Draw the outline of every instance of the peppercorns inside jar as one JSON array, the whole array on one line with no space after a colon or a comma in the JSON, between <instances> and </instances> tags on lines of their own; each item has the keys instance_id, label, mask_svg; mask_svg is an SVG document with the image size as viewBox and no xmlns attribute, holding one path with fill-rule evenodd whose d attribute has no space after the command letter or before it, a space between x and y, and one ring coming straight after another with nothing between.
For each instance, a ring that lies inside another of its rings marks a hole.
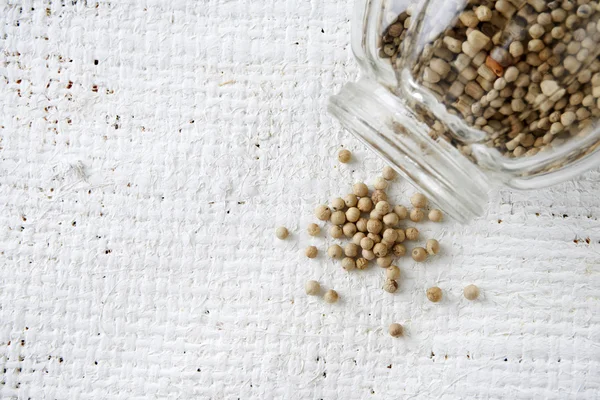
<instances>
[{"instance_id":1,"label":"peppercorns inside jar","mask_svg":"<svg viewBox=\"0 0 600 400\"><path fill-rule=\"evenodd\" d=\"M364 0L357 3L359 12L353 23L352 47L364 73L361 81L345 85L340 94L331 98L329 109L346 127L417 186L449 215L463 222L481 214L486 207L489 188L498 183L521 189L544 187L568 179L600 163L600 129L597 124L600 112L600 5L598 1L494 0L433 0L426 2L394 0L375 2Z\"/></svg>"}]
</instances>

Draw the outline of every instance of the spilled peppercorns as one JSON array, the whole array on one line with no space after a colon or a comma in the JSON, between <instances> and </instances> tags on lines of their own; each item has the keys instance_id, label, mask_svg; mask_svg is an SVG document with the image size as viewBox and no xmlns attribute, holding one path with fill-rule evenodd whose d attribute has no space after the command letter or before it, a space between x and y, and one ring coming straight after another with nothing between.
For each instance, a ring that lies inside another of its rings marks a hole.
<instances>
[{"instance_id":1,"label":"spilled peppercorns","mask_svg":"<svg viewBox=\"0 0 600 400\"><path fill-rule=\"evenodd\" d=\"M332 238L348 240L345 244L332 243L325 252L330 259L339 261L343 270L349 273L355 273L367 269L372 260L384 270L381 289L389 293L395 293L399 290L400 268L393 261L407 255L406 242L417 242L420 238L420 231L415 226L401 226L408 221L421 222L426 214L431 222L442 222L444 213L437 209L429 209L428 199L422 193L415 193L409 198L413 208L409 210L405 206L392 204L386 192L396 175L393 169L386 167L381 176L374 180L372 190L363 182L358 182L353 185L349 194L334 198L329 205L320 205L315 208L314 216L321 221L328 221L331 225L327 231ZM410 254L415 262L421 263L440 252L440 243L435 239L427 239L423 245L411 247ZM305 283L305 291L307 295L315 296L322 293L319 282L312 280ZM441 289L434 286L426 291L426 297L433 302L439 302L442 297ZM337 291L329 288L322 295L323 302L336 303L339 298ZM474 300L479 294L479 289L472 284L464 288L464 294L467 299ZM307 233L314 237L320 236L323 227L311 222L307 227ZM317 258L319 250L316 245L309 245L304 251L307 258ZM389 334L394 337L402 336L402 325L395 323L389 327ZM277 237L284 239L289 234L285 228L281 227L276 230Z\"/></svg>"}]
</instances>

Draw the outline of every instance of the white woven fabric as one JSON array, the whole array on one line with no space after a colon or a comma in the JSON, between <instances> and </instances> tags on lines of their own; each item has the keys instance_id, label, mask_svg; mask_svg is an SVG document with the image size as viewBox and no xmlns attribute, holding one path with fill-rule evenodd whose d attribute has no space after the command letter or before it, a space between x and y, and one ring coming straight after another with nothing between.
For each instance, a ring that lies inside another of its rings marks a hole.
<instances>
[{"instance_id":1,"label":"white woven fabric","mask_svg":"<svg viewBox=\"0 0 600 400\"><path fill-rule=\"evenodd\" d=\"M439 238L443 255L420 266L403 258L400 290L395 296L381 291L381 269L348 274L322 255L332 239L307 237L305 229L315 205L347 191L354 180L374 178L383 165L325 113L326 98L358 74L349 49L350 1L155 0L85 1L0 0L0 397L4 399L351 399L417 398L422 399L592 399L600 397L600 173L596 171L552 189L528 193L498 192L487 215L469 226L424 224L421 236ZM303 293L306 279L315 279L340 291L341 301L333 306ZM471 282L482 288L482 300L471 303L461 297L462 288ZM440 304L428 303L423 292L433 284L442 287L445 298ZM406 204L411 187L398 181L391 190L391 198ZM340 166L335 155L342 144L354 151L355 162ZM386 327L394 320L406 326L405 338L389 338ZM321 249L319 258L309 261L301 253L309 242ZM285 224L293 234L284 242L274 238L274 227Z\"/></svg>"}]
</instances>

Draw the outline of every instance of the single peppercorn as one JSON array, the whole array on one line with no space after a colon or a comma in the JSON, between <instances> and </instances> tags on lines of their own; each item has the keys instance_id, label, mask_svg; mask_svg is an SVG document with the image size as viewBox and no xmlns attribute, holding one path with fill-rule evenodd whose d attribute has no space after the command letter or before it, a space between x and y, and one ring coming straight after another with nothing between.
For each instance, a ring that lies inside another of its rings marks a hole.
<instances>
[{"instance_id":1,"label":"single peppercorn","mask_svg":"<svg viewBox=\"0 0 600 400\"><path fill-rule=\"evenodd\" d=\"M323 205L319 205L315 210L315 215L319 220L326 221L330 219L331 215L331 211L327 206Z\"/></svg>"},{"instance_id":2,"label":"single peppercorn","mask_svg":"<svg viewBox=\"0 0 600 400\"><path fill-rule=\"evenodd\" d=\"M426 243L426 249L428 254L431 255L435 255L439 253L440 247L439 243L437 240L433 239L428 239Z\"/></svg>"},{"instance_id":3,"label":"single peppercorn","mask_svg":"<svg viewBox=\"0 0 600 400\"><path fill-rule=\"evenodd\" d=\"M343 230L340 226L334 225L330 227L329 232L330 236L337 239L337 238L341 238L343 235Z\"/></svg>"},{"instance_id":4,"label":"single peppercorn","mask_svg":"<svg viewBox=\"0 0 600 400\"><path fill-rule=\"evenodd\" d=\"M388 226L391 227L393 227L397 225L399 221L399 218L397 214L393 212L386 214L383 218L383 223Z\"/></svg>"},{"instance_id":5,"label":"single peppercorn","mask_svg":"<svg viewBox=\"0 0 600 400\"><path fill-rule=\"evenodd\" d=\"M367 237L366 237L362 239L361 238L360 247L366 250L371 250L375 244L375 243L371 238Z\"/></svg>"},{"instance_id":6,"label":"single peppercorn","mask_svg":"<svg viewBox=\"0 0 600 400\"><path fill-rule=\"evenodd\" d=\"M398 205L394 207L394 214L395 212L398 216L399 220L402 220L406 219L408 215L408 211L406 207Z\"/></svg>"},{"instance_id":7,"label":"single peppercorn","mask_svg":"<svg viewBox=\"0 0 600 400\"><path fill-rule=\"evenodd\" d=\"M391 336L395 338L399 337L403 335L403 326L397 323L393 323L389 325L388 332L390 335Z\"/></svg>"},{"instance_id":8,"label":"single peppercorn","mask_svg":"<svg viewBox=\"0 0 600 400\"><path fill-rule=\"evenodd\" d=\"M359 220L361 213L359 209L355 207L352 207L348 209L345 214L346 215L346 219L350 222L355 222Z\"/></svg>"},{"instance_id":9,"label":"single peppercorn","mask_svg":"<svg viewBox=\"0 0 600 400\"><path fill-rule=\"evenodd\" d=\"M373 185L376 190L385 190L388 186L388 182L382 177L377 177Z\"/></svg>"},{"instance_id":10,"label":"single peppercorn","mask_svg":"<svg viewBox=\"0 0 600 400\"><path fill-rule=\"evenodd\" d=\"M406 255L406 247L402 244L398 243L393 246L392 250L395 256L400 257Z\"/></svg>"},{"instance_id":11,"label":"single peppercorn","mask_svg":"<svg viewBox=\"0 0 600 400\"><path fill-rule=\"evenodd\" d=\"M388 166L385 166L383 169L382 174L383 178L389 181L395 179L396 175L397 175L395 170L392 168Z\"/></svg>"},{"instance_id":12,"label":"single peppercorn","mask_svg":"<svg viewBox=\"0 0 600 400\"><path fill-rule=\"evenodd\" d=\"M363 249L361 252L363 258L364 258L370 261L376 258L372 250Z\"/></svg>"},{"instance_id":13,"label":"single peppercorn","mask_svg":"<svg viewBox=\"0 0 600 400\"><path fill-rule=\"evenodd\" d=\"M327 252L329 257L334 259L338 259L342 257L343 253L343 250L340 245L334 244L328 248Z\"/></svg>"},{"instance_id":14,"label":"single peppercorn","mask_svg":"<svg viewBox=\"0 0 600 400\"><path fill-rule=\"evenodd\" d=\"M335 290L331 289L324 294L323 298L325 302L330 303L334 303L338 301L339 297L338 293Z\"/></svg>"},{"instance_id":15,"label":"single peppercorn","mask_svg":"<svg viewBox=\"0 0 600 400\"><path fill-rule=\"evenodd\" d=\"M361 212L370 212L373 208L373 204L372 200L368 197L362 197L358 200L357 207Z\"/></svg>"},{"instance_id":16,"label":"single peppercorn","mask_svg":"<svg viewBox=\"0 0 600 400\"><path fill-rule=\"evenodd\" d=\"M380 235L372 233L368 233L367 237L373 240L375 244L376 243L380 243L382 239Z\"/></svg>"},{"instance_id":17,"label":"single peppercorn","mask_svg":"<svg viewBox=\"0 0 600 400\"><path fill-rule=\"evenodd\" d=\"M384 257L387 255L388 251L387 247L385 244L381 243L378 243L374 245L373 250L374 254L378 257Z\"/></svg>"},{"instance_id":18,"label":"single peppercorn","mask_svg":"<svg viewBox=\"0 0 600 400\"><path fill-rule=\"evenodd\" d=\"M414 261L418 262L422 262L426 260L427 258L427 252L424 248L420 247L417 247L412 250L411 254Z\"/></svg>"},{"instance_id":19,"label":"single peppercorn","mask_svg":"<svg viewBox=\"0 0 600 400\"><path fill-rule=\"evenodd\" d=\"M320 286L319 282L312 280L310 280L305 283L305 291L307 295L312 295L310 296L318 295L320 292Z\"/></svg>"},{"instance_id":20,"label":"single peppercorn","mask_svg":"<svg viewBox=\"0 0 600 400\"><path fill-rule=\"evenodd\" d=\"M348 237L349 238L354 236L354 235L357 231L356 225L355 224L351 222L347 222L347 223L343 225L342 229L344 236Z\"/></svg>"},{"instance_id":21,"label":"single peppercorn","mask_svg":"<svg viewBox=\"0 0 600 400\"><path fill-rule=\"evenodd\" d=\"M382 190L374 190L371 197L373 204L377 204L380 201L387 201L388 199L387 194Z\"/></svg>"},{"instance_id":22,"label":"single peppercorn","mask_svg":"<svg viewBox=\"0 0 600 400\"><path fill-rule=\"evenodd\" d=\"M342 163L348 163L351 159L351 153L350 151L346 149L343 149L339 151L338 156L338 160Z\"/></svg>"},{"instance_id":23,"label":"single peppercorn","mask_svg":"<svg viewBox=\"0 0 600 400\"><path fill-rule=\"evenodd\" d=\"M314 246L308 246L305 251L305 255L309 258L314 258L316 257L318 253L318 249Z\"/></svg>"},{"instance_id":24,"label":"single peppercorn","mask_svg":"<svg viewBox=\"0 0 600 400\"><path fill-rule=\"evenodd\" d=\"M474 300L478 298L480 292L478 287L472 284L466 286L463 290L464 297L469 300Z\"/></svg>"},{"instance_id":25,"label":"single peppercorn","mask_svg":"<svg viewBox=\"0 0 600 400\"><path fill-rule=\"evenodd\" d=\"M390 228L389 228L385 230L382 235L382 238L388 242L392 243L396 242L397 238L398 238L398 234L397 230Z\"/></svg>"},{"instance_id":26,"label":"single peppercorn","mask_svg":"<svg viewBox=\"0 0 600 400\"><path fill-rule=\"evenodd\" d=\"M410 227L405 230L406 239L410 241L413 241L418 239L419 237L419 233L418 229L413 227Z\"/></svg>"},{"instance_id":27,"label":"single peppercorn","mask_svg":"<svg viewBox=\"0 0 600 400\"><path fill-rule=\"evenodd\" d=\"M432 287L428 289L427 288L426 294L428 299L432 302L439 302L442 298L442 290L438 287Z\"/></svg>"},{"instance_id":28,"label":"single peppercorn","mask_svg":"<svg viewBox=\"0 0 600 400\"><path fill-rule=\"evenodd\" d=\"M387 292L389 293L393 293L397 291L398 287L398 283L394 280L390 279L386 279L383 285L383 289Z\"/></svg>"},{"instance_id":29,"label":"single peppercorn","mask_svg":"<svg viewBox=\"0 0 600 400\"><path fill-rule=\"evenodd\" d=\"M356 257L358 254L359 248L360 247L353 243L349 243L345 246L344 251L345 255L348 257Z\"/></svg>"},{"instance_id":30,"label":"single peppercorn","mask_svg":"<svg viewBox=\"0 0 600 400\"><path fill-rule=\"evenodd\" d=\"M289 234L287 228L283 227L278 227L276 230L276 237L281 240L283 240L287 238Z\"/></svg>"},{"instance_id":31,"label":"single peppercorn","mask_svg":"<svg viewBox=\"0 0 600 400\"><path fill-rule=\"evenodd\" d=\"M369 233L378 234L382 231L383 226L382 222L376 219L369 219L367 225L367 230Z\"/></svg>"},{"instance_id":32,"label":"single peppercorn","mask_svg":"<svg viewBox=\"0 0 600 400\"><path fill-rule=\"evenodd\" d=\"M385 268L389 267L391 265L392 261L392 257L390 256L384 256L386 257L381 257L377 258L377 263L380 267Z\"/></svg>"},{"instance_id":33,"label":"single peppercorn","mask_svg":"<svg viewBox=\"0 0 600 400\"><path fill-rule=\"evenodd\" d=\"M425 208L427 205L427 199L423 194L419 193L415 193L412 197L411 195L410 201L413 206L417 208Z\"/></svg>"},{"instance_id":34,"label":"single peppercorn","mask_svg":"<svg viewBox=\"0 0 600 400\"><path fill-rule=\"evenodd\" d=\"M410 220L414 222L420 222L424 217L424 212L419 208L415 208L410 211Z\"/></svg>"},{"instance_id":35,"label":"single peppercorn","mask_svg":"<svg viewBox=\"0 0 600 400\"><path fill-rule=\"evenodd\" d=\"M433 209L429 212L428 216L429 220L433 222L441 222L443 219L443 214L441 210L437 209Z\"/></svg>"},{"instance_id":36,"label":"single peppercorn","mask_svg":"<svg viewBox=\"0 0 600 400\"><path fill-rule=\"evenodd\" d=\"M390 212L390 204L386 201L379 201L375 206L375 210L380 212L384 215Z\"/></svg>"},{"instance_id":37,"label":"single peppercorn","mask_svg":"<svg viewBox=\"0 0 600 400\"><path fill-rule=\"evenodd\" d=\"M397 280L400 276L400 270L397 266L393 265L390 265L386 270L386 278L388 279Z\"/></svg>"},{"instance_id":38,"label":"single peppercorn","mask_svg":"<svg viewBox=\"0 0 600 400\"><path fill-rule=\"evenodd\" d=\"M342 260L342 268L347 271L351 271L355 269L356 267L355 261L353 258L347 257Z\"/></svg>"},{"instance_id":39,"label":"single peppercorn","mask_svg":"<svg viewBox=\"0 0 600 400\"><path fill-rule=\"evenodd\" d=\"M334 211L338 211L343 210L346 206L345 201L341 198L334 198L331 203L331 207Z\"/></svg>"},{"instance_id":40,"label":"single peppercorn","mask_svg":"<svg viewBox=\"0 0 600 400\"><path fill-rule=\"evenodd\" d=\"M318 225L314 223L310 223L307 227L307 231L310 236L317 236L319 235L321 230L319 226L320 225Z\"/></svg>"},{"instance_id":41,"label":"single peppercorn","mask_svg":"<svg viewBox=\"0 0 600 400\"><path fill-rule=\"evenodd\" d=\"M367 226L368 220L365 218L360 218L356 223L357 230L361 232L367 232Z\"/></svg>"},{"instance_id":42,"label":"single peppercorn","mask_svg":"<svg viewBox=\"0 0 600 400\"><path fill-rule=\"evenodd\" d=\"M363 270L367 268L368 266L369 261L367 259L363 258L358 258L356 261L356 268L360 270Z\"/></svg>"},{"instance_id":43,"label":"single peppercorn","mask_svg":"<svg viewBox=\"0 0 600 400\"><path fill-rule=\"evenodd\" d=\"M353 192L356 196L360 197L364 197L368 195L368 189L367 185L361 182L359 182L353 185Z\"/></svg>"},{"instance_id":44,"label":"single peppercorn","mask_svg":"<svg viewBox=\"0 0 600 400\"><path fill-rule=\"evenodd\" d=\"M354 207L357 205L358 201L358 199L356 195L352 193L351 194L347 194L344 198L345 205L348 207Z\"/></svg>"},{"instance_id":45,"label":"single peppercorn","mask_svg":"<svg viewBox=\"0 0 600 400\"><path fill-rule=\"evenodd\" d=\"M396 229L397 237L395 241L397 243L401 243L405 241L406 239L406 235L404 230L402 229Z\"/></svg>"},{"instance_id":46,"label":"single peppercorn","mask_svg":"<svg viewBox=\"0 0 600 400\"><path fill-rule=\"evenodd\" d=\"M336 211L331 214L330 220L332 224L337 225L343 225L346 221L345 213L342 211Z\"/></svg>"}]
</instances>

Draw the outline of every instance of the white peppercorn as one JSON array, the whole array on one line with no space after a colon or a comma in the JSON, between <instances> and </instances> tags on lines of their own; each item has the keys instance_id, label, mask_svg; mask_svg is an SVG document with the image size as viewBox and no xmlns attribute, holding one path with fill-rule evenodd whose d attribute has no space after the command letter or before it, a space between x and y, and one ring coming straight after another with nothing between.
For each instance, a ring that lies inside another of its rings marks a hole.
<instances>
[{"instance_id":1,"label":"white peppercorn","mask_svg":"<svg viewBox=\"0 0 600 400\"><path fill-rule=\"evenodd\" d=\"M286 227L281 226L283 227L278 227L276 230L276 237L281 240L283 240L287 238L289 234L289 233Z\"/></svg>"},{"instance_id":2,"label":"white peppercorn","mask_svg":"<svg viewBox=\"0 0 600 400\"><path fill-rule=\"evenodd\" d=\"M330 219L331 215L331 211L327 206L323 205L319 205L315 210L315 215L319 220L326 221Z\"/></svg>"},{"instance_id":3,"label":"white peppercorn","mask_svg":"<svg viewBox=\"0 0 600 400\"><path fill-rule=\"evenodd\" d=\"M305 253L306 257L311 258L315 258L318 254L318 249L314 246L308 246L305 251Z\"/></svg>"},{"instance_id":4,"label":"white peppercorn","mask_svg":"<svg viewBox=\"0 0 600 400\"><path fill-rule=\"evenodd\" d=\"M443 214L441 210L437 209L433 209L429 212L428 216L429 220L433 222L441 222L443 219Z\"/></svg>"},{"instance_id":5,"label":"white peppercorn","mask_svg":"<svg viewBox=\"0 0 600 400\"><path fill-rule=\"evenodd\" d=\"M355 207L351 207L346 211L345 216L347 221L352 222L357 222L360 218L361 213L359 209Z\"/></svg>"},{"instance_id":6,"label":"white peppercorn","mask_svg":"<svg viewBox=\"0 0 600 400\"><path fill-rule=\"evenodd\" d=\"M374 188L377 190L385 190L388 186L388 182L382 177L377 177L374 183Z\"/></svg>"},{"instance_id":7,"label":"white peppercorn","mask_svg":"<svg viewBox=\"0 0 600 400\"><path fill-rule=\"evenodd\" d=\"M361 253L363 258L370 261L376 258L372 250L363 249Z\"/></svg>"},{"instance_id":8,"label":"white peppercorn","mask_svg":"<svg viewBox=\"0 0 600 400\"><path fill-rule=\"evenodd\" d=\"M411 251L411 255L414 261L418 262L422 262L426 260L427 258L427 252L424 248L420 247L416 247Z\"/></svg>"},{"instance_id":9,"label":"white peppercorn","mask_svg":"<svg viewBox=\"0 0 600 400\"><path fill-rule=\"evenodd\" d=\"M344 200L347 207L354 207L357 205L358 201L358 199L356 195L352 193L345 196Z\"/></svg>"},{"instance_id":10,"label":"white peppercorn","mask_svg":"<svg viewBox=\"0 0 600 400\"><path fill-rule=\"evenodd\" d=\"M366 234L362 232L358 232L354 234L352 238L352 243L356 244L356 245L360 246L360 243L363 238L366 238Z\"/></svg>"},{"instance_id":11,"label":"white peppercorn","mask_svg":"<svg viewBox=\"0 0 600 400\"><path fill-rule=\"evenodd\" d=\"M406 219L408 215L408 211L406 207L404 206L398 205L394 207L394 211L400 220Z\"/></svg>"},{"instance_id":12,"label":"white peppercorn","mask_svg":"<svg viewBox=\"0 0 600 400\"><path fill-rule=\"evenodd\" d=\"M411 221L416 222L420 222L424 217L424 213L422 209L418 208L415 208L410 211L410 217Z\"/></svg>"},{"instance_id":13,"label":"white peppercorn","mask_svg":"<svg viewBox=\"0 0 600 400\"><path fill-rule=\"evenodd\" d=\"M363 258L357 258L355 263L356 269L363 270L367 268L368 266L369 261L367 259Z\"/></svg>"},{"instance_id":14,"label":"white peppercorn","mask_svg":"<svg viewBox=\"0 0 600 400\"><path fill-rule=\"evenodd\" d=\"M361 182L357 182L359 183L354 184L353 188L353 192L356 196L360 197L364 197L368 195L368 186Z\"/></svg>"},{"instance_id":15,"label":"white peppercorn","mask_svg":"<svg viewBox=\"0 0 600 400\"><path fill-rule=\"evenodd\" d=\"M342 163L348 163L351 159L351 153L350 151L346 149L343 149L339 151L338 156L338 160Z\"/></svg>"},{"instance_id":16,"label":"white peppercorn","mask_svg":"<svg viewBox=\"0 0 600 400\"><path fill-rule=\"evenodd\" d=\"M376 205L379 201L386 201L388 200L387 195L383 190L374 190L372 195L371 198L372 202Z\"/></svg>"},{"instance_id":17,"label":"white peppercorn","mask_svg":"<svg viewBox=\"0 0 600 400\"><path fill-rule=\"evenodd\" d=\"M358 201L357 208L362 212L369 212L373 209L373 204L372 200L368 197L361 197Z\"/></svg>"},{"instance_id":18,"label":"white peppercorn","mask_svg":"<svg viewBox=\"0 0 600 400\"><path fill-rule=\"evenodd\" d=\"M318 295L320 292L320 286L319 282L312 280L310 280L305 283L305 291L307 295L312 295L310 296Z\"/></svg>"},{"instance_id":19,"label":"white peppercorn","mask_svg":"<svg viewBox=\"0 0 600 400\"><path fill-rule=\"evenodd\" d=\"M376 219L369 219L368 223L367 224L367 230L369 233L378 234L382 229L383 227L382 222Z\"/></svg>"},{"instance_id":20,"label":"white peppercorn","mask_svg":"<svg viewBox=\"0 0 600 400\"><path fill-rule=\"evenodd\" d=\"M328 303L334 303L338 301L339 297L338 293L335 290L331 289L324 294L323 299Z\"/></svg>"},{"instance_id":21,"label":"white peppercorn","mask_svg":"<svg viewBox=\"0 0 600 400\"><path fill-rule=\"evenodd\" d=\"M417 240L419 236L419 232L417 228L411 227L410 227L405 230L406 239L410 241L412 241Z\"/></svg>"},{"instance_id":22,"label":"white peppercorn","mask_svg":"<svg viewBox=\"0 0 600 400\"><path fill-rule=\"evenodd\" d=\"M439 243L437 240L433 239L428 239L426 243L426 249L428 254L431 255L435 255L439 253L440 247Z\"/></svg>"},{"instance_id":23,"label":"white peppercorn","mask_svg":"<svg viewBox=\"0 0 600 400\"><path fill-rule=\"evenodd\" d=\"M442 298L442 290L438 287L432 287L428 289L427 288L426 294L427 298L432 302L439 302Z\"/></svg>"},{"instance_id":24,"label":"white peppercorn","mask_svg":"<svg viewBox=\"0 0 600 400\"><path fill-rule=\"evenodd\" d=\"M387 255L388 251L387 247L385 244L381 243L378 243L374 245L373 250L374 254L378 257L384 257Z\"/></svg>"},{"instance_id":25,"label":"white peppercorn","mask_svg":"<svg viewBox=\"0 0 600 400\"><path fill-rule=\"evenodd\" d=\"M342 211L336 211L331 214L330 220L332 224L337 225L343 225L346 221L346 217L344 212Z\"/></svg>"},{"instance_id":26,"label":"white peppercorn","mask_svg":"<svg viewBox=\"0 0 600 400\"><path fill-rule=\"evenodd\" d=\"M403 244L397 243L392 248L392 250L395 256L400 257L406 255L406 248Z\"/></svg>"},{"instance_id":27,"label":"white peppercorn","mask_svg":"<svg viewBox=\"0 0 600 400\"><path fill-rule=\"evenodd\" d=\"M393 265L390 265L386 270L386 277L387 279L396 280L400 277L400 270L397 266Z\"/></svg>"},{"instance_id":28,"label":"white peppercorn","mask_svg":"<svg viewBox=\"0 0 600 400\"><path fill-rule=\"evenodd\" d=\"M404 230L402 229L396 229L397 236L396 241L396 243L401 243L405 241L406 239L406 235Z\"/></svg>"},{"instance_id":29,"label":"white peppercorn","mask_svg":"<svg viewBox=\"0 0 600 400\"><path fill-rule=\"evenodd\" d=\"M399 221L399 218L397 214L392 212L387 214L383 217L383 223L387 225L388 226L393 227L397 225Z\"/></svg>"},{"instance_id":30,"label":"white peppercorn","mask_svg":"<svg viewBox=\"0 0 600 400\"><path fill-rule=\"evenodd\" d=\"M471 284L467 286L463 289L463 291L464 297L469 300L474 300L478 298L479 294L479 289L476 285Z\"/></svg>"},{"instance_id":31,"label":"white peppercorn","mask_svg":"<svg viewBox=\"0 0 600 400\"><path fill-rule=\"evenodd\" d=\"M392 257L390 256L384 256L386 257L381 257L377 258L377 263L380 267L385 268L389 267L391 265L392 261Z\"/></svg>"},{"instance_id":32,"label":"white peppercorn","mask_svg":"<svg viewBox=\"0 0 600 400\"><path fill-rule=\"evenodd\" d=\"M307 227L307 231L310 236L317 236L319 235L321 230L319 226L318 225L314 223L310 223Z\"/></svg>"},{"instance_id":33,"label":"white peppercorn","mask_svg":"<svg viewBox=\"0 0 600 400\"><path fill-rule=\"evenodd\" d=\"M345 201L341 198L334 198L331 203L331 208L335 211L339 211L344 209L346 205L345 206Z\"/></svg>"},{"instance_id":34,"label":"white peppercorn","mask_svg":"<svg viewBox=\"0 0 600 400\"><path fill-rule=\"evenodd\" d=\"M400 324L396 323L391 323L388 329L388 333L393 337L399 337L403 335L403 328Z\"/></svg>"},{"instance_id":35,"label":"white peppercorn","mask_svg":"<svg viewBox=\"0 0 600 400\"><path fill-rule=\"evenodd\" d=\"M385 166L383 169L382 174L383 178L389 181L395 179L396 175L397 175L395 170L392 168L388 166Z\"/></svg>"},{"instance_id":36,"label":"white peppercorn","mask_svg":"<svg viewBox=\"0 0 600 400\"><path fill-rule=\"evenodd\" d=\"M386 201L381 201L376 204L375 209L380 212L384 215L390 212L390 208L391 208L388 202Z\"/></svg>"},{"instance_id":37,"label":"white peppercorn","mask_svg":"<svg viewBox=\"0 0 600 400\"><path fill-rule=\"evenodd\" d=\"M397 291L398 287L398 283L394 280L390 279L386 279L383 285L383 289L387 292L389 293L393 293Z\"/></svg>"},{"instance_id":38,"label":"white peppercorn","mask_svg":"<svg viewBox=\"0 0 600 400\"><path fill-rule=\"evenodd\" d=\"M330 227L329 232L330 236L334 238L341 238L343 235L343 231L341 227L336 225Z\"/></svg>"},{"instance_id":39,"label":"white peppercorn","mask_svg":"<svg viewBox=\"0 0 600 400\"><path fill-rule=\"evenodd\" d=\"M419 193L416 193L411 196L410 201L413 206L419 208L425 208L427 205L427 199L423 194Z\"/></svg>"},{"instance_id":40,"label":"white peppercorn","mask_svg":"<svg viewBox=\"0 0 600 400\"><path fill-rule=\"evenodd\" d=\"M343 250L340 245L334 244L328 248L327 253L330 258L337 259L341 258L343 254Z\"/></svg>"},{"instance_id":41,"label":"white peppercorn","mask_svg":"<svg viewBox=\"0 0 600 400\"><path fill-rule=\"evenodd\" d=\"M385 240L388 242L392 243L396 242L397 238L398 238L398 234L396 230L391 228L389 228L384 231L382 236L383 238L383 240Z\"/></svg>"},{"instance_id":42,"label":"white peppercorn","mask_svg":"<svg viewBox=\"0 0 600 400\"><path fill-rule=\"evenodd\" d=\"M348 222L345 224L344 224L342 229L344 236L348 237L349 238L354 236L354 235L357 231L356 225L354 223Z\"/></svg>"}]
</instances>

